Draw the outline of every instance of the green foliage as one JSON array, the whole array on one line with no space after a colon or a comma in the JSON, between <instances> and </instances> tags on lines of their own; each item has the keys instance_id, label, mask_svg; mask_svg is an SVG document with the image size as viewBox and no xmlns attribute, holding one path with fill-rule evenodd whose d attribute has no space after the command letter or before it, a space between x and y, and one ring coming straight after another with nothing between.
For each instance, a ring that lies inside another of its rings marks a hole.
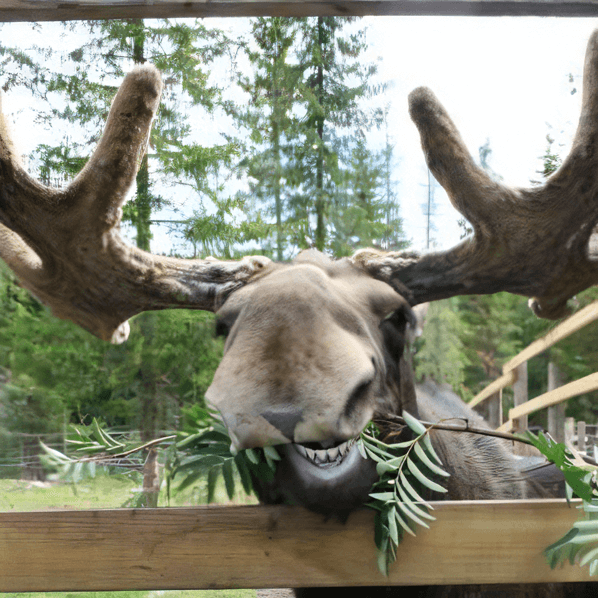
<instances>
[{"instance_id":1,"label":"green foliage","mask_svg":"<svg viewBox=\"0 0 598 598\"><path fill-rule=\"evenodd\" d=\"M416 437L411 440L399 443L387 444L376 438L377 430L372 424L360 436L357 445L363 457L376 461L379 480L375 483L369 496L372 500L366 506L376 509L375 528L375 540L378 551L378 566L383 575L388 575L388 568L396 559L396 550L405 532L413 536L415 524L428 528L426 520L430 521L436 519L428 512L433 508L421 495L428 491L444 493L445 489L431 478L450 475L442 469L442 463L433 448L429 436L429 431L416 419L404 411L403 418Z\"/></svg>"},{"instance_id":2,"label":"green foliage","mask_svg":"<svg viewBox=\"0 0 598 598\"><path fill-rule=\"evenodd\" d=\"M439 301L431 304L427 314L423 337L419 344L419 348L415 356L415 374L418 379L428 377L440 383L448 383L455 389L461 389L465 381L465 370L470 361L465 351L465 344L462 339L464 328L457 312L452 307L452 301Z\"/></svg>"},{"instance_id":3,"label":"green foliage","mask_svg":"<svg viewBox=\"0 0 598 598\"><path fill-rule=\"evenodd\" d=\"M570 492L582 498L581 508L584 514L584 519L577 521L569 531L555 543L546 548L544 552L551 569L568 561L572 565L577 563L581 566L589 565L589 572L591 576L598 574L598 467L586 463L577 452L563 444L556 443L541 433L536 436L528 431L527 436L532 443L546 458L557 466L563 473Z\"/></svg>"},{"instance_id":4,"label":"green foliage","mask_svg":"<svg viewBox=\"0 0 598 598\"><path fill-rule=\"evenodd\" d=\"M301 19L262 18L254 21L250 41L244 46L254 71L250 76L242 75L238 82L249 97L246 105L228 106L238 125L247 131L246 155L240 164L248 175L249 191L239 193L254 220L260 215L273 226L261 228L263 251L281 260L289 257L289 249L315 246L321 250L327 249L338 255L345 255L355 247L391 241L391 227L401 222L389 204L390 180L383 171L382 157L366 147L364 134L382 119L382 111L363 109L364 100L381 91L370 83L376 71L375 65L362 63L361 57L366 47L364 28L349 33L353 19L321 17ZM346 134L351 129L353 140ZM400 229L394 238L401 238Z\"/></svg>"},{"instance_id":5,"label":"green foliage","mask_svg":"<svg viewBox=\"0 0 598 598\"><path fill-rule=\"evenodd\" d=\"M213 314L183 310L168 311L150 315L133 319L131 339L124 345L109 345L93 337L73 324L55 318L29 294L18 287L12 275L3 266L0 272L0 364L3 374L0 380L0 428L14 432L45 433L62 431L64 421L77 423L99 417L110 426L138 427L143 397L147 390L146 367L156 372L156 390L160 398L160 427L177 428L182 407L203 403L204 394L210 384L222 353L222 340L213 334ZM153 334L142 334L150 326ZM179 425L185 426L185 415Z\"/></svg>"},{"instance_id":6,"label":"green foliage","mask_svg":"<svg viewBox=\"0 0 598 598\"><path fill-rule=\"evenodd\" d=\"M226 428L213 411L201 410L196 425L196 432L191 434L182 433L183 439L176 444L177 451L170 465L167 480L168 492L178 476L179 482L176 491L181 492L203 479L207 479L207 503L212 502L219 477L223 478L227 494L230 500L234 497L236 483L239 479L246 494L253 494L252 476L257 476L263 479L270 479L280 458L274 447L265 447L261 450L247 449L236 454L231 454L231 440Z\"/></svg>"},{"instance_id":7,"label":"green foliage","mask_svg":"<svg viewBox=\"0 0 598 598\"><path fill-rule=\"evenodd\" d=\"M348 166L342 170L330 210L329 220L331 225L329 247L336 257L352 255L358 247L390 247L402 249L408 244L404 238L401 221L393 209L393 199L392 182L386 179L390 176L387 162L392 159L392 149L388 144L384 151L379 153L369 150L364 139L357 139L350 150L344 150L349 156Z\"/></svg>"},{"instance_id":8,"label":"green foliage","mask_svg":"<svg viewBox=\"0 0 598 598\"><path fill-rule=\"evenodd\" d=\"M377 469L380 479L372 486L371 501L366 505L376 510L375 539L379 554L378 567L387 576L389 566L396 558L396 549L404 531L413 535L412 527L415 523L428 527L424 520L434 520L428 512L430 506L421 496L424 489L436 492L447 492L444 488L431 478L435 476L448 476L433 448L426 428L417 420L405 412L403 416L416 437L406 442L386 444L377 438L378 429L372 424L360 436L356 446L363 457L373 459L377 464ZM219 477L223 478L229 499L234 496L236 482L240 481L247 494L254 492L252 479L259 478L267 481L271 479L279 457L275 447L267 446L260 449L248 449L233 455L230 450L231 440L226 428L211 411L200 411L197 424L199 431L185 436L176 446L177 452L166 480L170 488L177 476L180 481L176 491L181 492L201 480L207 478L207 502L213 501L215 485Z\"/></svg>"}]
</instances>

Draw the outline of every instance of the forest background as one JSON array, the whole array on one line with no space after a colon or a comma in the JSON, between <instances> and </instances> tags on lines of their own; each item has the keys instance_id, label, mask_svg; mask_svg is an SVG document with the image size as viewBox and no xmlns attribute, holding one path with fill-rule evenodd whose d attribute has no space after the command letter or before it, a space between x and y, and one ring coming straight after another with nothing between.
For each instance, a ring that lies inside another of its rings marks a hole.
<instances>
[{"instance_id":1,"label":"forest background","mask_svg":"<svg viewBox=\"0 0 598 598\"><path fill-rule=\"evenodd\" d=\"M185 257L215 256L232 259L251 252L286 261L306 247L315 247L339 258L367 245L392 250L408 248L411 240L402 228L396 146L388 127L388 95L375 63L364 59L368 47L367 32L359 20L316 17L300 19L263 18L251 20L247 35L234 37L203 22L128 20L70 24L86 41L64 53L49 47L0 46L1 82L4 92L21 87L40 100L37 123L66 123L68 132L53 145L40 144L24 159L31 173L47 185L64 186L81 169L97 141L118 83L133 65L151 61L163 72L165 91L146 157L142 163L133 197L125 206L124 222L130 237L141 248L150 249L154 223L166 224L181 241L179 253ZM56 319L36 299L23 290L5 266L0 265L0 477L45 476L38 462L39 438L62 437L70 424L90 424L94 417L110 430L137 430L144 443L167 431L193 430L222 350L222 341L214 335L212 314L180 310L140 315L133 320L130 340L121 346L106 345L70 323ZM500 374L502 364L555 324L536 319L523 298L501 293L493 296L458 297L431 305L424 335L414 347L416 375L448 384L467 401ZM529 363L530 398L546 391L548 360L557 363L567 381L598 371L598 327L593 324ZM212 140L198 137L192 124L225 114L232 126ZM595 397L591 393L568 402L567 415L596 422ZM434 200L434 180L423 181L428 199L421 208L426 216L428 245L438 223ZM557 168L560 158L548 135L538 181ZM489 160L492 150L488 142L479 147L479 164L493 175ZM373 131L384 132L384 147L374 149L368 141ZM580 308L597 297L592 288L575 299ZM160 214L167 205L175 216L164 223ZM194 208L176 217L182 199ZM531 422L544 425L542 413ZM513 399L505 392L505 407ZM464 237L469 225L461 222Z\"/></svg>"}]
</instances>

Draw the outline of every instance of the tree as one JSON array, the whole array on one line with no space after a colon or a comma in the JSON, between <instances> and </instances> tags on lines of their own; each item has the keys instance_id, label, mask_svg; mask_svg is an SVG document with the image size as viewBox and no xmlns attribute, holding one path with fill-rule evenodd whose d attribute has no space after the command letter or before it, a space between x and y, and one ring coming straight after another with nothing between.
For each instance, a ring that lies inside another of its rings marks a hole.
<instances>
[{"instance_id":1,"label":"tree","mask_svg":"<svg viewBox=\"0 0 598 598\"><path fill-rule=\"evenodd\" d=\"M396 189L397 182L393 180L392 173L395 165L394 152L395 145L391 141L389 134L388 123L388 105L384 112L384 122L386 133L386 140L384 148L382 152L383 166L383 191L386 231L382 241L382 248L388 251L398 251L407 248L410 244L405 235L402 218L400 216L400 210L398 196Z\"/></svg>"},{"instance_id":2,"label":"tree","mask_svg":"<svg viewBox=\"0 0 598 598\"><path fill-rule=\"evenodd\" d=\"M68 159L50 162L55 176L71 176L82 164L99 137L113 96L121 79L133 64L152 62L162 71L165 87L159 112L149 142L150 151L143 160L138 173L135 198L124 206L124 219L135 227L137 246L148 250L151 236L152 213L163 206L173 204L173 200L165 196L164 181L174 185L173 178L184 176L187 181L195 182L194 171L210 172L237 152L236 144L228 142L202 145L193 141L188 115L182 110L196 110L210 115L221 102L221 89L209 82L209 66L227 53L230 41L220 31L207 28L198 22L187 24L162 20L155 24L134 20L93 21L72 25L76 31L85 33L88 41L62 58L62 71L46 74L45 81L49 97L60 96L61 101L54 103L49 111L39 116L40 121L56 126L58 120L74 125L84 132L80 139L65 138L55 147L40 146L34 154L43 169L49 158L68 155ZM201 188L195 188L200 200L204 199L203 193L210 190L210 177L203 177ZM152 180L161 182L160 189Z\"/></svg>"},{"instance_id":3,"label":"tree","mask_svg":"<svg viewBox=\"0 0 598 598\"><path fill-rule=\"evenodd\" d=\"M85 23L75 26L91 33L91 39L55 64L65 66L61 72L43 71L45 90L42 94L55 101L48 112L38 115L41 121L57 126L59 120L71 125L69 135L59 145L38 147L37 154L41 178L50 183L68 180L83 166L90 147L97 141L117 85L132 62L141 63L149 58L164 74L165 87L162 106L150 140L151 153L144 160L139 171L135 200L125 206L126 216L135 225L137 245L149 250L152 211L164 202L156 179L179 173L183 162L187 179L198 178L197 172L213 170L236 151L233 143L199 145L191 142L187 116L180 112L183 102L209 113L220 101L220 90L209 84L207 64L225 53L228 41L218 32L207 29L199 24L192 26L162 21L155 25L133 20ZM0 336L8 340L6 354L0 354L0 364L10 369L13 383L20 392L32 388L31 396L42 397L48 411L52 397L61 397L71 420L99 414L108 422L141 427L143 439L154 438L158 430L167 425L175 427L183 404L194 399L203 400L202 392L194 380L213 373L221 344L212 345L211 317L194 314L197 323L189 335L190 322L183 315L145 314L132 324L145 333L137 343L117 348L98 345L83 332L71 333L68 324L46 317L43 307L36 316L24 318L11 314L0 326ZM166 369L164 355L175 355L179 367ZM207 350L201 359L194 359L193 348L202 346ZM195 345L167 340L183 334ZM24 333L32 344L15 342ZM183 392L183 398L172 399L175 390ZM70 133L78 130L83 132L76 140ZM39 369L44 365L44 375L36 373L34 366ZM203 190L213 181L202 180ZM185 385L179 378L179 373L187 379ZM90 385L85 377L90 371Z\"/></svg>"},{"instance_id":4,"label":"tree","mask_svg":"<svg viewBox=\"0 0 598 598\"><path fill-rule=\"evenodd\" d=\"M283 219L286 209L288 189L285 185L287 166L284 156L288 150L289 130L295 125L296 115L292 114L296 103L295 93L301 73L298 67L289 63L289 54L296 43L299 26L298 20L276 17L272 18L258 18L253 22L250 42L245 46L252 69L251 76L243 75L239 78L239 85L251 99L244 107L237 107L233 111L237 124L249 131L248 157L242 162L249 178L249 192L243 195L253 197L261 206L265 206L268 215L275 218L274 233L275 256L280 262L284 259L287 242L287 234Z\"/></svg>"},{"instance_id":5,"label":"tree","mask_svg":"<svg viewBox=\"0 0 598 598\"><path fill-rule=\"evenodd\" d=\"M462 391L462 386L465 380L465 369L469 363L464 353L464 345L460 337L461 325L459 318L449 300L440 302L435 302L430 305L426 318L424 333L415 357L415 372L417 379L430 378L441 384L448 383L457 392Z\"/></svg>"},{"instance_id":6,"label":"tree","mask_svg":"<svg viewBox=\"0 0 598 598\"><path fill-rule=\"evenodd\" d=\"M385 158L383 154L371 151L363 139L357 139L349 153L350 160L346 168L342 170L330 210L330 247L335 256L351 255L358 247L377 246L383 248L386 239L400 239L401 235L400 221L390 222L388 201L384 194L387 188L385 177ZM398 224L398 230L392 230L393 224Z\"/></svg>"},{"instance_id":7,"label":"tree","mask_svg":"<svg viewBox=\"0 0 598 598\"><path fill-rule=\"evenodd\" d=\"M342 165L338 150L343 132L351 126L353 135L358 138L381 119L381 110L365 111L360 101L380 91L370 84L370 79L376 72L376 65L363 63L361 56L366 47L365 29L343 35L343 30L355 19L334 17L318 17L301 19L301 39L297 60L302 73L298 106L304 115L292 133L293 150L289 158L292 174L289 181L296 189L290 200L291 216L295 243L301 247L307 246L306 238L313 239L314 246L321 251L326 248L330 234L328 223L332 199L341 179Z\"/></svg>"},{"instance_id":8,"label":"tree","mask_svg":"<svg viewBox=\"0 0 598 598\"><path fill-rule=\"evenodd\" d=\"M427 201L421 204L422 211L426 221L426 249L428 250L435 244L435 240L432 234L438 230L433 220L438 212L438 208L435 199L435 190L438 184L434 177L429 169L427 169Z\"/></svg>"}]
</instances>

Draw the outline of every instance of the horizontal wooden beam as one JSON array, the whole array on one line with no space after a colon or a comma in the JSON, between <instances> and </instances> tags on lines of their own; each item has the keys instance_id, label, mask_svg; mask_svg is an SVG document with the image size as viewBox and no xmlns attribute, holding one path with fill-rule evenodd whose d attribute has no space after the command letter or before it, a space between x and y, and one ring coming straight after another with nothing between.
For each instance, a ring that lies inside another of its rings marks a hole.
<instances>
[{"instance_id":1,"label":"horizontal wooden beam","mask_svg":"<svg viewBox=\"0 0 598 598\"><path fill-rule=\"evenodd\" d=\"M512 385L516 380L516 375L515 371L509 371L507 373L493 381L493 382L477 395L473 399L469 404L470 407L474 407L506 387Z\"/></svg>"},{"instance_id":2,"label":"horizontal wooden beam","mask_svg":"<svg viewBox=\"0 0 598 598\"><path fill-rule=\"evenodd\" d=\"M515 369L523 363L545 351L553 345L595 321L598 320L598 302L594 302L577 312L554 328L541 338L533 342L520 353L503 366L503 373L507 373Z\"/></svg>"},{"instance_id":3,"label":"horizontal wooden beam","mask_svg":"<svg viewBox=\"0 0 598 598\"><path fill-rule=\"evenodd\" d=\"M389 15L501 16L598 16L598 6L595 0L312 0L307 2L300 0L95 0L2 0L0 11L0 21L56 21L98 19L188 17L306 16L335 15L340 16Z\"/></svg>"},{"instance_id":4,"label":"horizontal wooden beam","mask_svg":"<svg viewBox=\"0 0 598 598\"><path fill-rule=\"evenodd\" d=\"M433 502L437 519L428 530L420 528L415 538L407 537L398 549L398 558L387 579L377 571L373 535L373 510L355 511L344 525L298 508L279 506L215 507L12 513L0 513L0 592L145 590L174 589L389 585L580 581L589 579L587 569L569 565L552 571L545 562L542 550L562 536L577 518L579 511L562 500L534 501Z\"/></svg>"},{"instance_id":5,"label":"horizontal wooden beam","mask_svg":"<svg viewBox=\"0 0 598 598\"><path fill-rule=\"evenodd\" d=\"M515 419L522 416L528 415L534 412L563 402L581 394L598 390L598 373L594 373L543 394L520 405L509 410L509 419L502 425L496 431L507 432L513 429Z\"/></svg>"}]
</instances>

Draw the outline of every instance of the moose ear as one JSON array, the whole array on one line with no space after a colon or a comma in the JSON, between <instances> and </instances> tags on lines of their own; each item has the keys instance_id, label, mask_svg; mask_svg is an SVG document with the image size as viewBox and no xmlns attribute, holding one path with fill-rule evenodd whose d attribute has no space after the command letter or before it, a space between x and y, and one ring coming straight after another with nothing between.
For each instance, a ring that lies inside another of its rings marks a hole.
<instances>
[{"instance_id":1,"label":"moose ear","mask_svg":"<svg viewBox=\"0 0 598 598\"><path fill-rule=\"evenodd\" d=\"M381 322L380 329L383 335L385 347L394 361L398 363L403 354L405 344L411 341L415 337L414 332L417 328L418 322L416 314L412 308L405 302L400 308L394 311Z\"/></svg>"}]
</instances>

